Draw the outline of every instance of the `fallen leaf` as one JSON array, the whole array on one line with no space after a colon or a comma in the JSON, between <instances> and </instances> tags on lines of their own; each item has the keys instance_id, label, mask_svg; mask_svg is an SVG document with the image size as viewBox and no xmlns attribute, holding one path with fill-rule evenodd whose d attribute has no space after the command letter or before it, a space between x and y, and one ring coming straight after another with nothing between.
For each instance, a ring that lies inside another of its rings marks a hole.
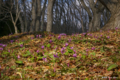
<instances>
[{"instance_id":1,"label":"fallen leaf","mask_svg":"<svg viewBox=\"0 0 120 80\"><path fill-rule=\"evenodd\" d=\"M50 67L48 66L44 66L42 67L43 71L43 72L47 72L48 71Z\"/></svg>"},{"instance_id":2,"label":"fallen leaf","mask_svg":"<svg viewBox=\"0 0 120 80\"><path fill-rule=\"evenodd\" d=\"M18 74L22 79L22 76L20 72L15 73Z\"/></svg>"},{"instance_id":3,"label":"fallen leaf","mask_svg":"<svg viewBox=\"0 0 120 80\"><path fill-rule=\"evenodd\" d=\"M111 76L113 73L113 71L109 71L105 73L104 76Z\"/></svg>"}]
</instances>

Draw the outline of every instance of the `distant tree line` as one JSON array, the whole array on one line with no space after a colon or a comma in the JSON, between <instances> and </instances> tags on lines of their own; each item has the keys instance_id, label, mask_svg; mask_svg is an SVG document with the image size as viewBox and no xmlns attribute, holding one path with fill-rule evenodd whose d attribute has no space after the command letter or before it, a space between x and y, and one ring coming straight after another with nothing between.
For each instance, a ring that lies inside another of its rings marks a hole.
<instances>
[{"instance_id":1,"label":"distant tree line","mask_svg":"<svg viewBox=\"0 0 120 80\"><path fill-rule=\"evenodd\" d=\"M46 32L61 33L71 34L74 33L80 33L90 31L88 32L96 31L100 30L102 27L102 30L111 29L115 28L116 27L120 28L120 21L119 17L120 13L120 1L118 0L0 0L0 36L7 35L13 33L17 33L15 34L22 32L22 33L29 32L48 31Z\"/></svg>"}]
</instances>

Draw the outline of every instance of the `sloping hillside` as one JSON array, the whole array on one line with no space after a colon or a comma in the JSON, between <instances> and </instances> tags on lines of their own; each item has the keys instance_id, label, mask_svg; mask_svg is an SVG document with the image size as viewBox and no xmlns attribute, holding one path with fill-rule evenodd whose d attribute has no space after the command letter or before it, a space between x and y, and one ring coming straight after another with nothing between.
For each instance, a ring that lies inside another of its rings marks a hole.
<instances>
[{"instance_id":1,"label":"sloping hillside","mask_svg":"<svg viewBox=\"0 0 120 80\"><path fill-rule=\"evenodd\" d=\"M120 79L120 30L118 29L114 29L116 30L102 31L91 33L85 33L79 34L67 35L63 33L62 34L44 33L30 33L32 34L27 33L21 34L11 35L5 36L0 38L0 79L3 80L9 80L7 79L14 80L52 80L50 79L57 80L85 80L100 79L105 79L109 78L110 80L115 79Z\"/></svg>"}]
</instances>

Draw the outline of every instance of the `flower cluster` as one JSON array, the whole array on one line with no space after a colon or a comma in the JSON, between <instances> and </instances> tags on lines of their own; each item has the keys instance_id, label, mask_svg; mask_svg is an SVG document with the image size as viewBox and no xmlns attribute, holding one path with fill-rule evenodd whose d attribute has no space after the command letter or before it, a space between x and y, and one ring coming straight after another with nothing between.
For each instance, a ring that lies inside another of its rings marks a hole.
<instances>
[{"instance_id":1,"label":"flower cluster","mask_svg":"<svg viewBox=\"0 0 120 80\"><path fill-rule=\"evenodd\" d=\"M64 33L62 33L58 36L66 36L66 34Z\"/></svg>"},{"instance_id":2,"label":"flower cluster","mask_svg":"<svg viewBox=\"0 0 120 80\"><path fill-rule=\"evenodd\" d=\"M77 57L76 50L74 50L74 52L73 57Z\"/></svg>"},{"instance_id":3,"label":"flower cluster","mask_svg":"<svg viewBox=\"0 0 120 80\"><path fill-rule=\"evenodd\" d=\"M66 43L65 46L66 48L68 45L68 43Z\"/></svg>"},{"instance_id":4,"label":"flower cluster","mask_svg":"<svg viewBox=\"0 0 120 80\"><path fill-rule=\"evenodd\" d=\"M54 58L58 58L58 54L56 53L57 54L53 54Z\"/></svg>"},{"instance_id":5,"label":"flower cluster","mask_svg":"<svg viewBox=\"0 0 120 80\"><path fill-rule=\"evenodd\" d=\"M41 46L42 49L44 49L44 46Z\"/></svg>"},{"instance_id":6,"label":"flower cluster","mask_svg":"<svg viewBox=\"0 0 120 80\"><path fill-rule=\"evenodd\" d=\"M65 54L65 49L67 48L63 47L61 50L62 55L64 52Z\"/></svg>"},{"instance_id":7,"label":"flower cluster","mask_svg":"<svg viewBox=\"0 0 120 80\"><path fill-rule=\"evenodd\" d=\"M41 38L42 35L36 35L36 38Z\"/></svg>"},{"instance_id":8,"label":"flower cluster","mask_svg":"<svg viewBox=\"0 0 120 80\"><path fill-rule=\"evenodd\" d=\"M68 39L68 42L71 42L71 39Z\"/></svg>"},{"instance_id":9,"label":"flower cluster","mask_svg":"<svg viewBox=\"0 0 120 80\"><path fill-rule=\"evenodd\" d=\"M58 36L58 39L62 38L60 37L62 36Z\"/></svg>"},{"instance_id":10,"label":"flower cluster","mask_svg":"<svg viewBox=\"0 0 120 80\"><path fill-rule=\"evenodd\" d=\"M20 47L23 47L23 44L20 44Z\"/></svg>"},{"instance_id":11,"label":"flower cluster","mask_svg":"<svg viewBox=\"0 0 120 80\"><path fill-rule=\"evenodd\" d=\"M49 43L52 43L52 40L50 40Z\"/></svg>"},{"instance_id":12,"label":"flower cluster","mask_svg":"<svg viewBox=\"0 0 120 80\"><path fill-rule=\"evenodd\" d=\"M47 62L47 58L43 58L43 61L46 62Z\"/></svg>"},{"instance_id":13,"label":"flower cluster","mask_svg":"<svg viewBox=\"0 0 120 80\"><path fill-rule=\"evenodd\" d=\"M1 52L3 49L1 46L0 48Z\"/></svg>"},{"instance_id":14,"label":"flower cluster","mask_svg":"<svg viewBox=\"0 0 120 80\"><path fill-rule=\"evenodd\" d=\"M0 51L3 51L3 47L4 48L8 45L0 43L1 48L0 46Z\"/></svg>"}]
</instances>

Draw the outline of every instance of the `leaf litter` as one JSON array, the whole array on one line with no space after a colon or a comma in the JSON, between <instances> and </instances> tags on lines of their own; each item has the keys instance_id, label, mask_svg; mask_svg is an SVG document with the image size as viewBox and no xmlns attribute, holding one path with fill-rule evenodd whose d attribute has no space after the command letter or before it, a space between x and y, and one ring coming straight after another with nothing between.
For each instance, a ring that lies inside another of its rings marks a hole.
<instances>
[{"instance_id":1,"label":"leaf litter","mask_svg":"<svg viewBox=\"0 0 120 80\"><path fill-rule=\"evenodd\" d=\"M33 79L40 80L44 79L45 80L49 79L54 80L65 80L76 79L85 80L96 79L111 78L111 80L112 80L112 78L120 79L120 31L118 28L117 30L113 30L96 32L92 32L79 34L68 35L61 33L63 34L56 34L44 32L42 33L31 33L33 34L25 33L25 36L21 33L8 36L4 36L0 38L0 79L4 80L8 80ZM41 36L36 36L39 35Z\"/></svg>"}]
</instances>

